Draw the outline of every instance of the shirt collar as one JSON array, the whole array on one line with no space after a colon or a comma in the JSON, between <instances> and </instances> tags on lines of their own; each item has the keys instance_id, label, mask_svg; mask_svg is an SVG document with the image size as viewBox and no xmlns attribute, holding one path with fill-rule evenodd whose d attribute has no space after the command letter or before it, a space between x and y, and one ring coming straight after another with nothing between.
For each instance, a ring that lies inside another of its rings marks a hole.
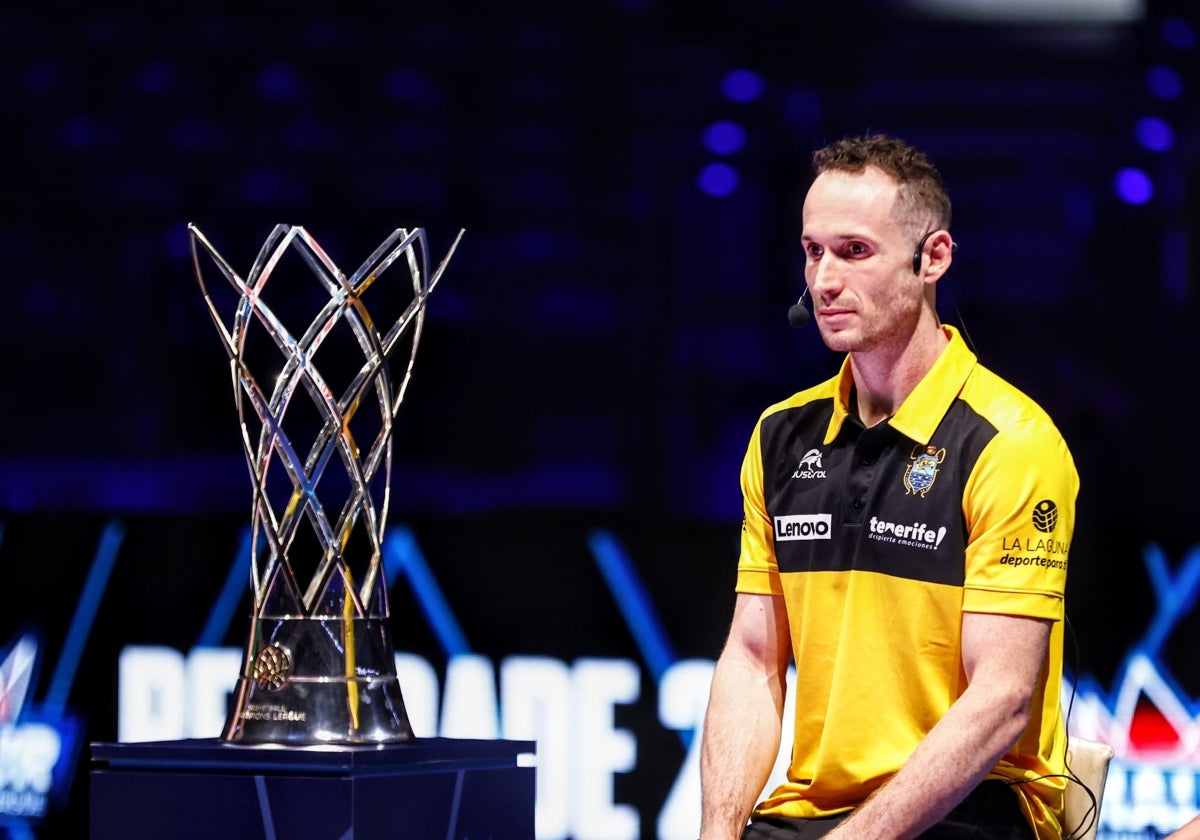
<instances>
[{"instance_id":1,"label":"shirt collar","mask_svg":"<svg viewBox=\"0 0 1200 840\"><path fill-rule=\"evenodd\" d=\"M913 441L924 445L929 443L931 437L976 364L977 358L954 327L942 324L941 328L950 342L887 423ZM833 442L850 413L849 401L854 383L848 354L835 378L835 397L832 414L824 441L826 445Z\"/></svg>"}]
</instances>

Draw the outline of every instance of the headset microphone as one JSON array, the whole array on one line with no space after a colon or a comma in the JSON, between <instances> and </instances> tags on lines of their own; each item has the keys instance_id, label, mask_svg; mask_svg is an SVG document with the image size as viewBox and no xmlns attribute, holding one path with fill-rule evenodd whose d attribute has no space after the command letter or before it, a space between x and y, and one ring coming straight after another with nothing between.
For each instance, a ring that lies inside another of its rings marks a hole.
<instances>
[{"instance_id":1,"label":"headset microphone","mask_svg":"<svg viewBox=\"0 0 1200 840\"><path fill-rule=\"evenodd\" d=\"M794 328L798 329L803 327L810 321L810 314L803 301L808 292L807 285L796 304L793 304L788 311L788 320L790 325Z\"/></svg>"}]
</instances>

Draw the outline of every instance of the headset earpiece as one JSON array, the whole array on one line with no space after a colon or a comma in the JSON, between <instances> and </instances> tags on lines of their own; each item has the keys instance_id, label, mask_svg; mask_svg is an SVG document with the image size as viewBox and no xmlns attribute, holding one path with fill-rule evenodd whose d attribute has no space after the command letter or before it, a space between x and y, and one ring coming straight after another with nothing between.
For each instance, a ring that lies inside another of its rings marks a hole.
<instances>
[{"instance_id":1,"label":"headset earpiece","mask_svg":"<svg viewBox=\"0 0 1200 840\"><path fill-rule=\"evenodd\" d=\"M920 275L923 259L923 249L925 244L928 239L937 230L931 230L922 237L915 250L913 257L912 269L915 275Z\"/></svg>"}]
</instances>

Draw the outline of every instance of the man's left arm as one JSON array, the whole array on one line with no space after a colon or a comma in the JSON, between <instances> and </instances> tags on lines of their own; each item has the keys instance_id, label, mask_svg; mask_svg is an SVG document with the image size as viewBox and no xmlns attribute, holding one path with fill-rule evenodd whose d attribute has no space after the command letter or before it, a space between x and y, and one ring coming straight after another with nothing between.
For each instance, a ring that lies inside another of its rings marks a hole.
<instances>
[{"instance_id":1,"label":"man's left arm","mask_svg":"<svg viewBox=\"0 0 1200 840\"><path fill-rule=\"evenodd\" d=\"M969 686L923 740L894 777L881 787L827 838L913 838L943 818L983 780L1024 731L1030 719L1031 701L1046 655L1052 621L1008 615L964 612L962 624L962 655Z\"/></svg>"}]
</instances>

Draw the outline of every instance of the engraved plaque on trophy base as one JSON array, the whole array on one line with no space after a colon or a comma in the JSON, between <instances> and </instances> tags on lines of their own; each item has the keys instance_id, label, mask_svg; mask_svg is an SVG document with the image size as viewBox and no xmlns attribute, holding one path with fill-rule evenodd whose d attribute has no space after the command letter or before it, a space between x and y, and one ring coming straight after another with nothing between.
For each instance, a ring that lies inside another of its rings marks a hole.
<instances>
[{"instance_id":1,"label":"engraved plaque on trophy base","mask_svg":"<svg viewBox=\"0 0 1200 840\"><path fill-rule=\"evenodd\" d=\"M375 663L395 662L385 619L286 619L274 621L261 618L255 625L249 658L253 665L253 674L239 677L234 697L241 714L230 717L222 736L225 740L252 743L307 744L321 742L354 744L408 739L412 737L396 675L358 666L352 674L337 675L334 669L346 662Z\"/></svg>"}]
</instances>

